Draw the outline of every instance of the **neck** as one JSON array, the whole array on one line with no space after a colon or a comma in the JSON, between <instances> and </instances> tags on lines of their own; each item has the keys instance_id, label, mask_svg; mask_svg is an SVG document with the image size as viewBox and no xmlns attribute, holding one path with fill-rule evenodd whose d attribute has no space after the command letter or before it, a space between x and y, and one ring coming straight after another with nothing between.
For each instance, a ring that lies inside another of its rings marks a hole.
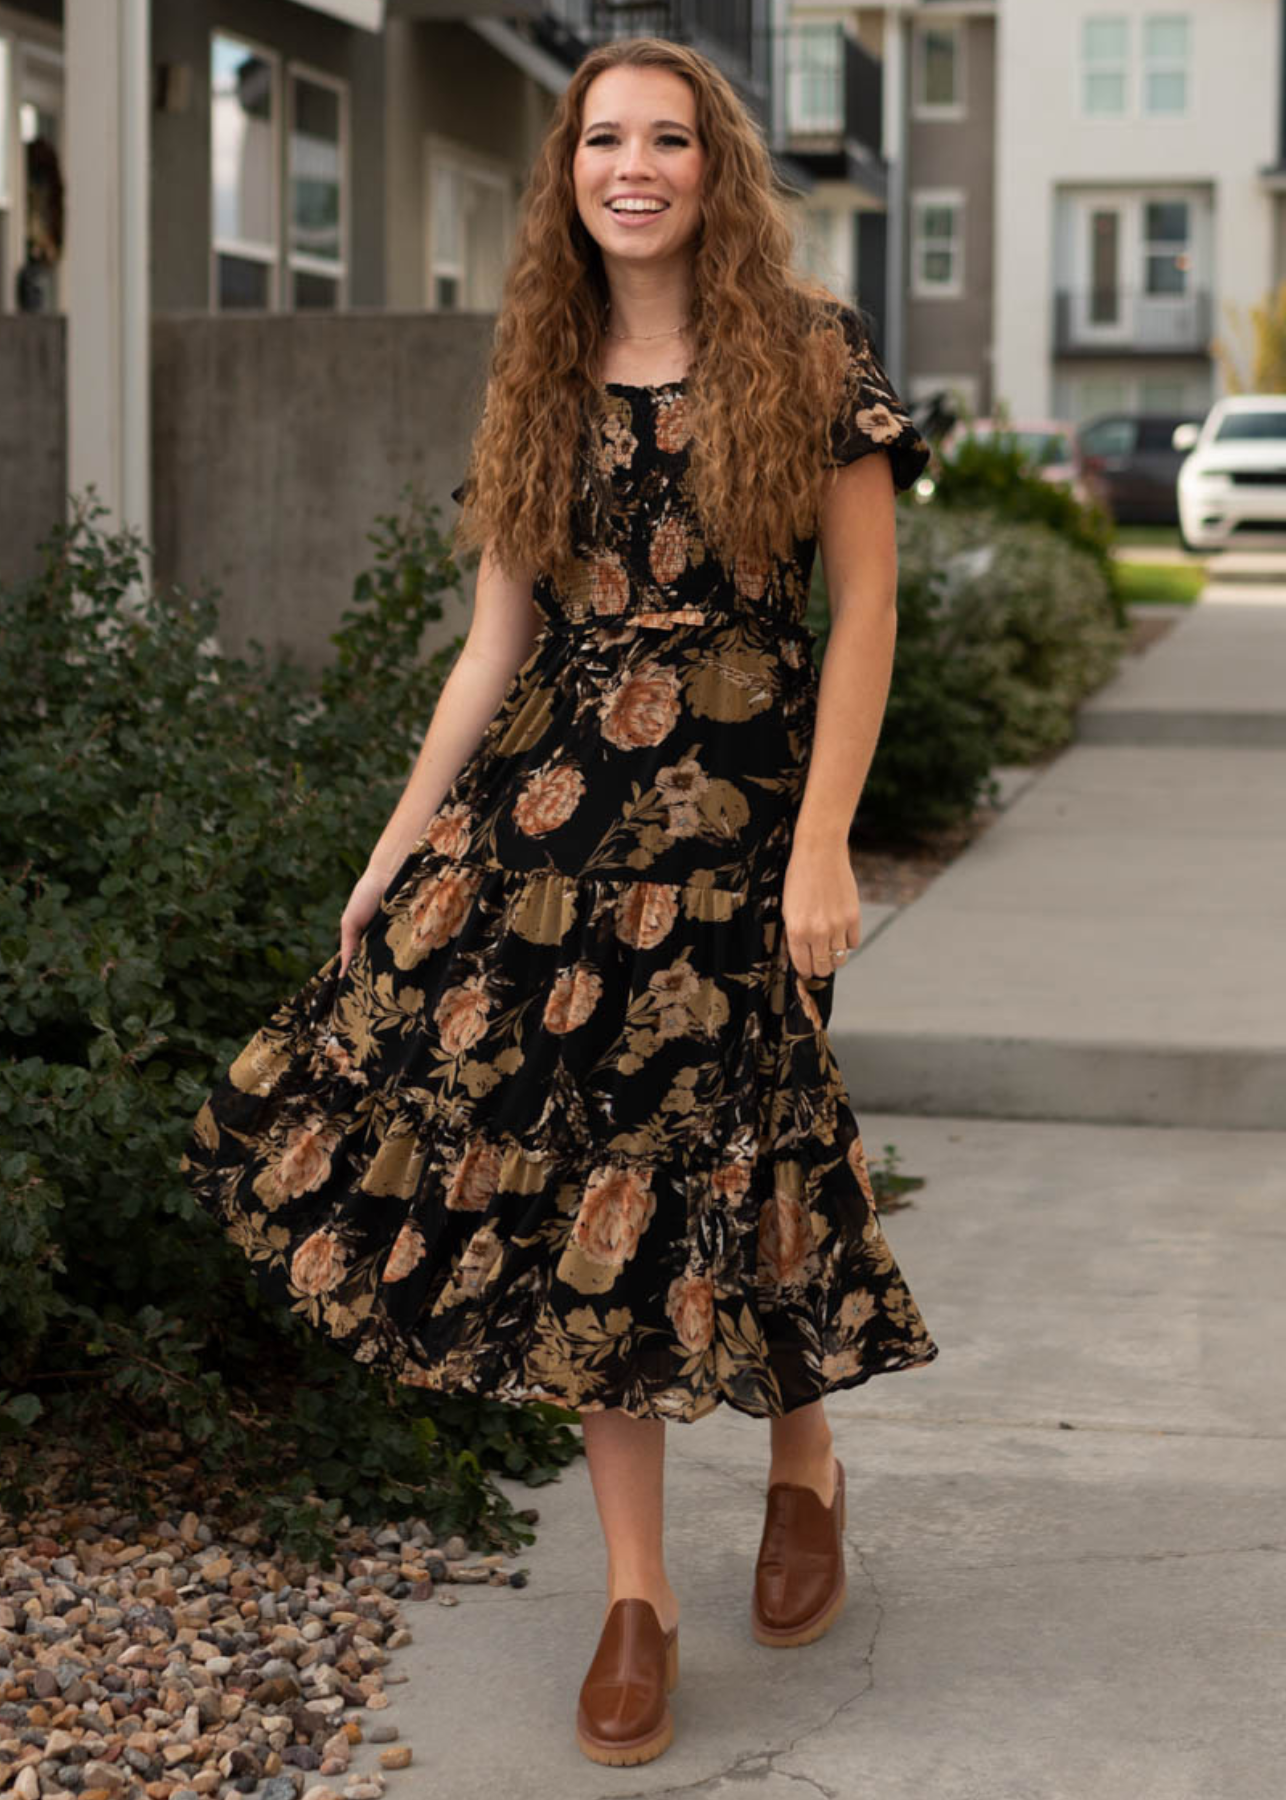
<instances>
[{"instance_id":1,"label":"neck","mask_svg":"<svg viewBox=\"0 0 1286 1800\"><path fill-rule=\"evenodd\" d=\"M673 328L687 324L690 316L693 293L690 264L637 268L608 266L609 307L606 323L610 331L627 338L644 339L670 333L668 342L681 343L684 336ZM662 348L668 339L661 338Z\"/></svg>"}]
</instances>

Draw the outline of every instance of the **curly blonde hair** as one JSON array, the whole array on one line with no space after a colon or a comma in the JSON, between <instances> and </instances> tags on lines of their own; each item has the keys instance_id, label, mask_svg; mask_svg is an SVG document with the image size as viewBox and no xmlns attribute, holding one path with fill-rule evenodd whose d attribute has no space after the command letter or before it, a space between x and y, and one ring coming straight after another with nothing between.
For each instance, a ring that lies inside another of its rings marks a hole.
<instances>
[{"instance_id":1,"label":"curly blonde hair","mask_svg":"<svg viewBox=\"0 0 1286 1800\"><path fill-rule=\"evenodd\" d=\"M576 206L572 164L581 129L585 91L602 70L624 66L672 70L694 88L697 133L706 155L700 194L701 220L693 252L693 354L685 382L692 437L689 466L698 516L708 545L724 562L789 555L795 538L814 533L826 481L828 433L851 349L839 319L841 304L823 284L792 270L793 231L760 129L722 73L699 52L668 40L641 36L599 45L578 65L562 95L534 165L524 199L492 344L480 424L473 438L453 544L458 553L492 544L492 555L511 574L526 568L566 581L574 565L572 511L583 483L602 508L604 475L582 454L587 432L602 416L606 397L597 383L609 290L598 245L584 227Z\"/></svg>"}]
</instances>

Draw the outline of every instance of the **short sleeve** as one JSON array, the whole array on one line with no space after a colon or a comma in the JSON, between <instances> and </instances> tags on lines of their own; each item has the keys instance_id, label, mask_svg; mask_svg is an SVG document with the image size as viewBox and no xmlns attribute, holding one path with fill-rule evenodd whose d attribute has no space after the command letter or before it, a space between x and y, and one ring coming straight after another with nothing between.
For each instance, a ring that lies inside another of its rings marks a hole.
<instances>
[{"instance_id":1,"label":"short sleeve","mask_svg":"<svg viewBox=\"0 0 1286 1800\"><path fill-rule=\"evenodd\" d=\"M888 451L896 489L911 488L930 460L931 450L911 420L877 356L857 312L849 306L839 310L849 351L840 404L830 430L829 462L842 466L876 450Z\"/></svg>"}]
</instances>

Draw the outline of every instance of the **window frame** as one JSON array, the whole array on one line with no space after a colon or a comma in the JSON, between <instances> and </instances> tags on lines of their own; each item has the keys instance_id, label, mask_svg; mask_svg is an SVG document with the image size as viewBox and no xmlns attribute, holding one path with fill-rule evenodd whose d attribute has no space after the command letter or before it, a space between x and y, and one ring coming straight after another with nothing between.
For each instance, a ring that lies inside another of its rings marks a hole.
<instances>
[{"instance_id":1,"label":"window frame","mask_svg":"<svg viewBox=\"0 0 1286 1800\"><path fill-rule=\"evenodd\" d=\"M911 231L911 292L913 299L950 300L962 297L964 289L965 221L966 194L962 188L917 188L909 195ZM923 271L923 253L926 243L922 220L924 212L934 206L951 206L954 211L954 228L952 241L953 273L950 283L926 282Z\"/></svg>"},{"instance_id":2,"label":"window frame","mask_svg":"<svg viewBox=\"0 0 1286 1800\"><path fill-rule=\"evenodd\" d=\"M1193 24L1191 12L1150 12L1142 16L1140 24L1138 105L1139 116L1150 121L1164 120L1181 122L1190 118L1194 59L1192 54L1193 42ZM1150 56L1147 48L1148 26L1162 21L1181 22L1185 32L1185 50L1181 61ZM1181 73L1183 80L1183 106L1180 110L1156 109L1148 104L1148 78L1151 73Z\"/></svg>"},{"instance_id":3,"label":"window frame","mask_svg":"<svg viewBox=\"0 0 1286 1800\"><path fill-rule=\"evenodd\" d=\"M503 198L503 227L506 247L512 246L515 226L515 180L513 167L502 158L489 156L440 133L426 133L423 142L424 193L426 214L424 234L424 309L436 315L474 310L464 306L444 308L436 304L436 279L440 273L467 283L468 265L440 265L437 254L434 189L436 172L446 164L460 173L498 188Z\"/></svg>"},{"instance_id":4,"label":"window frame","mask_svg":"<svg viewBox=\"0 0 1286 1800\"><path fill-rule=\"evenodd\" d=\"M1073 114L1079 123L1090 125L1118 125L1123 123L1180 124L1191 121L1194 113L1193 99L1198 65L1195 49L1196 25L1192 8L1178 9L1172 7L1136 12L1096 10L1080 15L1074 22L1077 37L1071 64L1073 71ZM1125 31L1125 48L1120 67L1123 78L1123 108L1116 112L1091 112L1086 103L1086 79L1092 69L1106 70L1116 65L1091 65L1085 54L1086 27L1093 23L1121 24ZM1184 80L1184 106L1182 111L1154 110L1148 104L1148 76L1159 68L1164 72L1181 72ZM1148 26L1161 21L1182 22L1185 30L1185 53L1182 60L1151 57L1147 50Z\"/></svg>"},{"instance_id":5,"label":"window frame","mask_svg":"<svg viewBox=\"0 0 1286 1800\"><path fill-rule=\"evenodd\" d=\"M333 91L338 97L339 236L339 256L336 262L292 249L290 239L293 221L287 204L284 209L283 228L284 275L290 291L288 311L342 311L349 306L351 266L351 202L350 159L351 147L350 82L307 63L288 59L283 70L286 95L283 202L288 202L292 177L291 148L295 134L297 85L300 80ZM293 277L297 272L335 281L336 299L332 309L298 308L293 301Z\"/></svg>"},{"instance_id":6,"label":"window frame","mask_svg":"<svg viewBox=\"0 0 1286 1800\"><path fill-rule=\"evenodd\" d=\"M911 110L914 121L957 121L966 118L967 21L962 19L938 19L916 16L912 22L911 71ZM925 95L926 53L929 35L934 32L949 35L953 41L955 99L948 103L929 101Z\"/></svg>"},{"instance_id":7,"label":"window frame","mask_svg":"<svg viewBox=\"0 0 1286 1800\"><path fill-rule=\"evenodd\" d=\"M218 258L223 255L258 263L269 270L268 313L292 315L342 311L351 304L352 125L350 80L288 55L248 33L217 23L208 31L206 71L211 104L207 135L209 220L208 309L213 316L233 317L260 309L224 309L219 306ZM242 46L269 65L271 73L272 254L267 256L263 243L217 236L214 228L215 198L213 75L213 47L219 37ZM291 250L287 214L290 173L290 148L295 116L295 77L336 90L340 99L340 264ZM293 278L296 273L313 274L337 281L335 306L327 309L297 308L293 299Z\"/></svg>"}]
</instances>

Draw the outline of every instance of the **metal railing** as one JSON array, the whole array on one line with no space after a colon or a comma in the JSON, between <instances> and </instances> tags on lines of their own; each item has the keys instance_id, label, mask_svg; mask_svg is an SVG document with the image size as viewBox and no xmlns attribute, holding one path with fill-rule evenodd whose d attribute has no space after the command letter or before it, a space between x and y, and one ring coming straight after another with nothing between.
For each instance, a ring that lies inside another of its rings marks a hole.
<instances>
[{"instance_id":1,"label":"metal railing","mask_svg":"<svg viewBox=\"0 0 1286 1800\"><path fill-rule=\"evenodd\" d=\"M1132 288L1062 288L1055 291L1053 332L1055 354L1088 354L1115 350L1136 353L1201 353L1207 351L1212 329L1212 295L1208 288L1191 288L1185 293L1154 293Z\"/></svg>"}]
</instances>

